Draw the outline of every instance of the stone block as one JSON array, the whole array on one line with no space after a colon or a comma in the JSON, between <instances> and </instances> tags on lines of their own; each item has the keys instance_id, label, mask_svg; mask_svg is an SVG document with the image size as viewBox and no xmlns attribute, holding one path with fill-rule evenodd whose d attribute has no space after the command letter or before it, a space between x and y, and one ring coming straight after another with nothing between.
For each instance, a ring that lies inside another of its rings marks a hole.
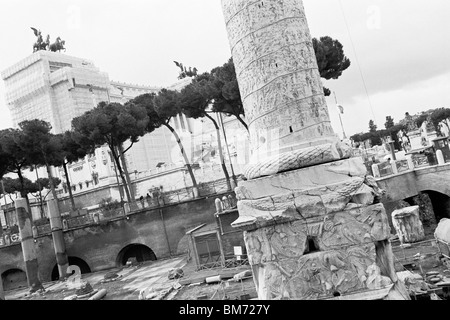
<instances>
[{"instance_id":1,"label":"stone block","mask_svg":"<svg viewBox=\"0 0 450 320\"><path fill-rule=\"evenodd\" d=\"M434 235L436 239L450 243L450 219L444 218L442 219L441 219L435 231Z\"/></svg>"},{"instance_id":2,"label":"stone block","mask_svg":"<svg viewBox=\"0 0 450 320\"><path fill-rule=\"evenodd\" d=\"M367 171L361 158L351 158L344 160L338 161L281 173L274 175L246 181L240 183L236 190L238 198L254 200L293 190L297 191L308 190L320 186L334 184L348 181L356 177L365 177Z\"/></svg>"},{"instance_id":3,"label":"stone block","mask_svg":"<svg viewBox=\"0 0 450 320\"><path fill-rule=\"evenodd\" d=\"M419 217L419 206L408 207L399 209L392 212L392 219L393 225L398 235L399 239L401 243L412 243L421 241L425 239L425 235L422 223Z\"/></svg>"},{"instance_id":4,"label":"stone block","mask_svg":"<svg viewBox=\"0 0 450 320\"><path fill-rule=\"evenodd\" d=\"M284 223L245 232L244 236L250 265L300 258L311 250L309 246L309 241L313 241L315 249L321 251L339 250L346 247L370 244L374 242L389 239L390 235L390 230L386 214L382 204L377 204L372 206L362 207L318 217Z\"/></svg>"},{"instance_id":5,"label":"stone block","mask_svg":"<svg viewBox=\"0 0 450 320\"><path fill-rule=\"evenodd\" d=\"M254 276L258 279L255 283L259 299L294 299L309 300L324 299L348 295L365 290L376 290L390 287L393 283L389 278L381 276L379 267L375 264L375 251L373 243L362 246L354 246L337 250L311 253L296 259L289 259L258 264L252 266Z\"/></svg>"},{"instance_id":6,"label":"stone block","mask_svg":"<svg viewBox=\"0 0 450 320\"><path fill-rule=\"evenodd\" d=\"M299 191L295 189L291 190L285 190L283 193L254 200L249 200L245 199L245 195L241 194L238 202L239 218L231 224L235 227L247 229L252 229L271 225L275 222L283 222L311 218L345 210L350 203L354 204L353 208L372 204L374 198L375 192L372 188L364 184L366 179L358 177L354 177L343 182L330 185L317 186L310 189Z\"/></svg>"}]
</instances>

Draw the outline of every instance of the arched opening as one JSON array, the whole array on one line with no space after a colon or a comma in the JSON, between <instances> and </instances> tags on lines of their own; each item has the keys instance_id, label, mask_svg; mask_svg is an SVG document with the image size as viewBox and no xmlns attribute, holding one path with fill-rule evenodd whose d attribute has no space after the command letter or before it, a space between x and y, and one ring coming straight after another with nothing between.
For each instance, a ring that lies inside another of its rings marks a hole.
<instances>
[{"instance_id":1,"label":"arched opening","mask_svg":"<svg viewBox=\"0 0 450 320\"><path fill-rule=\"evenodd\" d=\"M26 273L20 269L10 269L6 271L1 275L3 285L3 289L6 291L20 288L28 286Z\"/></svg>"},{"instance_id":2,"label":"arched opening","mask_svg":"<svg viewBox=\"0 0 450 320\"><path fill-rule=\"evenodd\" d=\"M69 256L68 259L69 265L77 265L80 269L81 270L81 274L90 273L91 273L91 270L89 266L83 259L76 257ZM57 264L56 263L52 271L51 277L52 281L53 281L59 280L59 273Z\"/></svg>"},{"instance_id":3,"label":"arched opening","mask_svg":"<svg viewBox=\"0 0 450 320\"><path fill-rule=\"evenodd\" d=\"M137 262L140 262L157 260L157 258L153 251L148 247L144 245L140 244L130 244L122 249L119 253L116 260L116 264L119 266L125 266L129 258L135 258Z\"/></svg>"},{"instance_id":4,"label":"arched opening","mask_svg":"<svg viewBox=\"0 0 450 320\"><path fill-rule=\"evenodd\" d=\"M437 224L443 218L450 218L450 197L445 194L443 194L439 192L427 190L427 191L422 192L428 194L429 197L431 201L434 213L436 220Z\"/></svg>"},{"instance_id":5,"label":"arched opening","mask_svg":"<svg viewBox=\"0 0 450 320\"><path fill-rule=\"evenodd\" d=\"M418 195L399 201L393 209L399 209L408 206L419 206L419 213L421 221L423 225L426 237L433 235L439 221L443 218L450 218L450 198L445 194L435 191L427 190L419 193Z\"/></svg>"}]
</instances>

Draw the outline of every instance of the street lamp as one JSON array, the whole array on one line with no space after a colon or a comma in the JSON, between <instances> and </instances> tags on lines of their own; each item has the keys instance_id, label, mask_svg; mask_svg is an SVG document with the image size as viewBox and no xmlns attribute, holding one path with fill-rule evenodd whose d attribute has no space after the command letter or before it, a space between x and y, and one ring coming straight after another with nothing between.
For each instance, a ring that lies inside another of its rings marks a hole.
<instances>
[{"instance_id":1,"label":"street lamp","mask_svg":"<svg viewBox=\"0 0 450 320\"><path fill-rule=\"evenodd\" d=\"M335 99L335 100L338 110L339 117L342 130L343 134L343 139L345 139L347 138L345 132L341 116L344 112L343 106L339 104L338 104L335 92L333 92Z\"/></svg>"},{"instance_id":2,"label":"street lamp","mask_svg":"<svg viewBox=\"0 0 450 320\"><path fill-rule=\"evenodd\" d=\"M343 107L341 105L337 105L337 106L339 110L339 117L341 126L343 133L343 139L346 139L347 138L345 132L343 125L342 118L341 119L341 114L343 114Z\"/></svg>"}]
</instances>

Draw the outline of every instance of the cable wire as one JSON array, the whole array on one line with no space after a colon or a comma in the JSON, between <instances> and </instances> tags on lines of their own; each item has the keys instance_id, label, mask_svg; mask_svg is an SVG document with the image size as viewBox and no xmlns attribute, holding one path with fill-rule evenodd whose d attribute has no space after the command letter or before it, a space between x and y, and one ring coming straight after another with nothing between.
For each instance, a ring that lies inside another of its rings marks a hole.
<instances>
[{"instance_id":1,"label":"cable wire","mask_svg":"<svg viewBox=\"0 0 450 320\"><path fill-rule=\"evenodd\" d=\"M370 97L368 91L364 76L361 68L353 41L351 35L349 27L347 20L341 0L338 0L342 14L343 16L347 31L349 37L353 52L354 52L355 58L357 65L362 81L364 88L369 104L369 105L375 126L376 125L376 121L374 112Z\"/></svg>"}]
</instances>

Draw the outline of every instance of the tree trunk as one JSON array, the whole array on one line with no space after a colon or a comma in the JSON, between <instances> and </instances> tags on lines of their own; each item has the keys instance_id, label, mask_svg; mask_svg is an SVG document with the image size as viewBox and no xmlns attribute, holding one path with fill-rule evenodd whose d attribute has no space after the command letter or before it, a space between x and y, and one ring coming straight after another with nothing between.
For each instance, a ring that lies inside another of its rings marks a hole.
<instances>
[{"instance_id":1,"label":"tree trunk","mask_svg":"<svg viewBox=\"0 0 450 320\"><path fill-rule=\"evenodd\" d=\"M188 171L192 181L194 188L198 188L196 180L192 170L192 168L186 154L185 153L183 145L178 135L174 129L175 128L171 127L168 123L163 124L170 130L175 137L182 154L183 157Z\"/></svg>"},{"instance_id":2,"label":"tree trunk","mask_svg":"<svg viewBox=\"0 0 450 320\"><path fill-rule=\"evenodd\" d=\"M119 157L114 147L110 147L111 153L112 151L113 158L115 162L120 175L123 183L123 188L125 191L126 196L128 201L130 204L133 203L134 199L131 198L131 195L129 191L127 181L123 173L123 172L120 161L119 162Z\"/></svg>"},{"instance_id":3,"label":"tree trunk","mask_svg":"<svg viewBox=\"0 0 450 320\"><path fill-rule=\"evenodd\" d=\"M66 183L68 188L70 201L71 203L71 207L72 211L74 211L76 210L75 206L74 199L72 191L69 177L67 167L67 165L65 161L63 161L63 168L65 173L66 179Z\"/></svg>"},{"instance_id":4,"label":"tree trunk","mask_svg":"<svg viewBox=\"0 0 450 320\"><path fill-rule=\"evenodd\" d=\"M248 132L248 126L244 120L238 115L235 115L235 116L246 129Z\"/></svg>"},{"instance_id":5,"label":"tree trunk","mask_svg":"<svg viewBox=\"0 0 450 320\"><path fill-rule=\"evenodd\" d=\"M229 158L231 171L232 175L232 178L234 182L234 185L237 186L237 180L233 167L232 160L230 155L228 143L224 125L221 113L217 113L220 119L224 137L225 144L226 144L227 153Z\"/></svg>"},{"instance_id":6,"label":"tree trunk","mask_svg":"<svg viewBox=\"0 0 450 320\"><path fill-rule=\"evenodd\" d=\"M121 203L124 201L124 193L123 189L120 185L119 178L118 178L116 162L117 161L113 160L114 167L116 179L117 184L119 193L120 193ZM112 157L113 157L110 151L109 156Z\"/></svg>"},{"instance_id":7,"label":"tree trunk","mask_svg":"<svg viewBox=\"0 0 450 320\"><path fill-rule=\"evenodd\" d=\"M27 192L24 189L24 179L22 173L20 169L18 169L17 172L21 187L20 193L21 197L25 199L28 207L28 210L26 210L27 214L29 214L30 221L31 221L34 226L34 221L33 221L31 212L31 208Z\"/></svg>"},{"instance_id":8,"label":"tree trunk","mask_svg":"<svg viewBox=\"0 0 450 320\"><path fill-rule=\"evenodd\" d=\"M35 164L34 168L36 175L36 182L38 183L39 195L40 211L41 219L44 218L43 200L41 188L41 185L39 181L39 178L37 170L38 170L36 165Z\"/></svg>"},{"instance_id":9,"label":"tree trunk","mask_svg":"<svg viewBox=\"0 0 450 320\"><path fill-rule=\"evenodd\" d=\"M135 199L135 194L132 185L128 170L125 157L123 146L122 144L119 144L118 149L118 151L120 155L120 159L122 163L123 170L127 181L129 191L132 199Z\"/></svg>"},{"instance_id":10,"label":"tree trunk","mask_svg":"<svg viewBox=\"0 0 450 320\"><path fill-rule=\"evenodd\" d=\"M221 165L226 179L228 190L229 190L233 189L231 187L230 178L225 164L222 150L222 146L221 142L220 133L219 127L217 123L209 114L205 113L205 116L210 119L213 123L216 129L216 133L218 142L218 148Z\"/></svg>"},{"instance_id":11,"label":"tree trunk","mask_svg":"<svg viewBox=\"0 0 450 320\"><path fill-rule=\"evenodd\" d=\"M49 184L51 192L53 196L53 198L56 202L58 206L57 206L60 213L59 206L59 202L57 196L56 190L53 179L53 174L52 176L50 165L46 165L47 172L49 180Z\"/></svg>"}]
</instances>

